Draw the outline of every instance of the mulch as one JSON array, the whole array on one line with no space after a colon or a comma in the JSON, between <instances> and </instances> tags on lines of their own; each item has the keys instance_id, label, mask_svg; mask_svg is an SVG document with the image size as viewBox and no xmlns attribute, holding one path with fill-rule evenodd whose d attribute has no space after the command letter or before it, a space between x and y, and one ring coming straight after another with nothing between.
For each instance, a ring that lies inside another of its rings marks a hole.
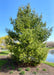
<instances>
[{"instance_id":1,"label":"mulch","mask_svg":"<svg viewBox=\"0 0 54 75\"><path fill-rule=\"evenodd\" d=\"M21 70L26 72L26 74L24 75L34 75L33 73L34 71L38 73L36 75L54 75L54 67L52 67L48 65L41 63L41 64L35 67L29 67L31 68L30 71L26 71L26 69L25 71L26 67L22 67L23 69ZM17 64L12 62L11 59L7 58L7 56L0 56L0 60L8 60L8 62L4 65L2 67L0 71L0 75L9 75L11 74L8 72L13 71L13 73L11 75L20 75L20 72L18 70L17 72L18 66ZM12 68L13 64L15 68L14 69ZM37 72L36 68L40 68L39 69ZM43 69L46 69L46 71L43 71ZM8 66L9 69L7 69Z\"/></svg>"}]
</instances>

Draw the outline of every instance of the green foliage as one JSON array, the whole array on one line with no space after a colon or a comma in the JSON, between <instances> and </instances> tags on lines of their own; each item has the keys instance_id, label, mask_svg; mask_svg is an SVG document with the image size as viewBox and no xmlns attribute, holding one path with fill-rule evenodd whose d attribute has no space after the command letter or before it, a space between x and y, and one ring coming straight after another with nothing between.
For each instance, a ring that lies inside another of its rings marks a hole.
<instances>
[{"instance_id":1,"label":"green foliage","mask_svg":"<svg viewBox=\"0 0 54 75\"><path fill-rule=\"evenodd\" d=\"M34 71L33 74L37 75L36 74L38 73Z\"/></svg>"},{"instance_id":2,"label":"green foliage","mask_svg":"<svg viewBox=\"0 0 54 75\"><path fill-rule=\"evenodd\" d=\"M54 67L54 63L42 61L44 62L41 62L50 66Z\"/></svg>"},{"instance_id":3,"label":"green foliage","mask_svg":"<svg viewBox=\"0 0 54 75\"><path fill-rule=\"evenodd\" d=\"M8 70L11 68L7 67L7 71Z\"/></svg>"},{"instance_id":4,"label":"green foliage","mask_svg":"<svg viewBox=\"0 0 54 75\"><path fill-rule=\"evenodd\" d=\"M27 69L26 67L26 71L30 71L30 70L29 66Z\"/></svg>"},{"instance_id":5,"label":"green foliage","mask_svg":"<svg viewBox=\"0 0 54 75\"><path fill-rule=\"evenodd\" d=\"M18 71L21 71L22 69L23 68L18 68Z\"/></svg>"},{"instance_id":6,"label":"green foliage","mask_svg":"<svg viewBox=\"0 0 54 75\"><path fill-rule=\"evenodd\" d=\"M13 64L12 69L15 69L14 65Z\"/></svg>"},{"instance_id":7,"label":"green foliage","mask_svg":"<svg viewBox=\"0 0 54 75\"><path fill-rule=\"evenodd\" d=\"M5 38L9 37L7 36L3 37L0 37L0 47L3 49L7 48L6 47Z\"/></svg>"},{"instance_id":8,"label":"green foliage","mask_svg":"<svg viewBox=\"0 0 54 75\"><path fill-rule=\"evenodd\" d=\"M11 74L14 72L12 71L8 72Z\"/></svg>"},{"instance_id":9,"label":"green foliage","mask_svg":"<svg viewBox=\"0 0 54 75\"><path fill-rule=\"evenodd\" d=\"M48 71L45 69L43 69L43 71Z\"/></svg>"},{"instance_id":10,"label":"green foliage","mask_svg":"<svg viewBox=\"0 0 54 75\"><path fill-rule=\"evenodd\" d=\"M20 62L23 61L23 63L29 63L34 62L33 65L35 64L35 65L39 63L43 60L45 60L48 52L49 51L45 48L46 44L44 43L50 35L51 34L51 30L53 29L49 28L51 29L46 28L46 23L43 23L42 20L42 15L38 16L35 12L36 11L31 11L30 5L29 4L25 7L20 7L18 11L16 19L12 20L14 19L10 18L11 22L12 26L13 24L13 28L14 30L13 31L9 30L8 31L7 30L8 36L6 40L7 45L6 43L6 45L7 47L14 56L15 56L16 60L16 61Z\"/></svg>"},{"instance_id":11,"label":"green foliage","mask_svg":"<svg viewBox=\"0 0 54 75\"><path fill-rule=\"evenodd\" d=\"M21 75L25 75L25 71L21 71L20 74Z\"/></svg>"},{"instance_id":12,"label":"green foliage","mask_svg":"<svg viewBox=\"0 0 54 75\"><path fill-rule=\"evenodd\" d=\"M39 69L40 68L36 68L37 72Z\"/></svg>"},{"instance_id":13,"label":"green foliage","mask_svg":"<svg viewBox=\"0 0 54 75\"><path fill-rule=\"evenodd\" d=\"M1 67L8 62L6 61L8 60L0 60L0 67Z\"/></svg>"},{"instance_id":14,"label":"green foliage","mask_svg":"<svg viewBox=\"0 0 54 75\"><path fill-rule=\"evenodd\" d=\"M47 47L48 50L54 50L54 47Z\"/></svg>"}]
</instances>

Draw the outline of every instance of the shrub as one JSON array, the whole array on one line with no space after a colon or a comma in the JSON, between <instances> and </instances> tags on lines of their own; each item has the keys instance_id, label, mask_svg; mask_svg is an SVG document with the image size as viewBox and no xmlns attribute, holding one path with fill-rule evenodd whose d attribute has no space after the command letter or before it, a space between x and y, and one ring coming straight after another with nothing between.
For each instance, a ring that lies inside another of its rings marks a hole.
<instances>
[{"instance_id":1,"label":"shrub","mask_svg":"<svg viewBox=\"0 0 54 75\"><path fill-rule=\"evenodd\" d=\"M37 75L36 74L38 73L34 71L33 74Z\"/></svg>"},{"instance_id":2,"label":"shrub","mask_svg":"<svg viewBox=\"0 0 54 75\"><path fill-rule=\"evenodd\" d=\"M43 71L46 71L46 69L43 69Z\"/></svg>"},{"instance_id":3,"label":"shrub","mask_svg":"<svg viewBox=\"0 0 54 75\"><path fill-rule=\"evenodd\" d=\"M36 68L37 72L39 69L40 68Z\"/></svg>"},{"instance_id":4,"label":"shrub","mask_svg":"<svg viewBox=\"0 0 54 75\"><path fill-rule=\"evenodd\" d=\"M20 74L20 75L24 75L25 73L25 71L21 71Z\"/></svg>"},{"instance_id":5,"label":"shrub","mask_svg":"<svg viewBox=\"0 0 54 75\"><path fill-rule=\"evenodd\" d=\"M22 69L23 68L18 68L18 71L21 71Z\"/></svg>"},{"instance_id":6,"label":"shrub","mask_svg":"<svg viewBox=\"0 0 54 75\"><path fill-rule=\"evenodd\" d=\"M26 71L29 71L30 70L29 66L27 69L26 67Z\"/></svg>"},{"instance_id":7,"label":"shrub","mask_svg":"<svg viewBox=\"0 0 54 75\"><path fill-rule=\"evenodd\" d=\"M12 65L12 69L15 69L14 65L13 67Z\"/></svg>"},{"instance_id":8,"label":"shrub","mask_svg":"<svg viewBox=\"0 0 54 75\"><path fill-rule=\"evenodd\" d=\"M12 71L8 72L11 74L14 72Z\"/></svg>"}]
</instances>

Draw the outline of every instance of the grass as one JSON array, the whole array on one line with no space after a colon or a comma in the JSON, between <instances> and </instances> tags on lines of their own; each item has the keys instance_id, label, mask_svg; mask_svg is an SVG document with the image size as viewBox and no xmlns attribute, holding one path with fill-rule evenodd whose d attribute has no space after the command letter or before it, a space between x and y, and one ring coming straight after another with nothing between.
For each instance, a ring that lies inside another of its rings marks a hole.
<instances>
[{"instance_id":1,"label":"grass","mask_svg":"<svg viewBox=\"0 0 54 75\"><path fill-rule=\"evenodd\" d=\"M47 47L48 50L50 50L54 49L54 47Z\"/></svg>"},{"instance_id":2,"label":"grass","mask_svg":"<svg viewBox=\"0 0 54 75\"><path fill-rule=\"evenodd\" d=\"M43 63L48 65L54 67L54 63L48 62L44 62L43 60Z\"/></svg>"},{"instance_id":3,"label":"grass","mask_svg":"<svg viewBox=\"0 0 54 75\"><path fill-rule=\"evenodd\" d=\"M6 61L8 60L0 60L0 67L1 67L8 62Z\"/></svg>"},{"instance_id":4,"label":"grass","mask_svg":"<svg viewBox=\"0 0 54 75\"><path fill-rule=\"evenodd\" d=\"M36 68L37 72L39 69L40 68Z\"/></svg>"},{"instance_id":5,"label":"grass","mask_svg":"<svg viewBox=\"0 0 54 75\"><path fill-rule=\"evenodd\" d=\"M44 67L43 71L47 71Z\"/></svg>"},{"instance_id":6,"label":"grass","mask_svg":"<svg viewBox=\"0 0 54 75\"><path fill-rule=\"evenodd\" d=\"M20 74L21 75L25 75L25 71L21 71Z\"/></svg>"},{"instance_id":7,"label":"grass","mask_svg":"<svg viewBox=\"0 0 54 75\"><path fill-rule=\"evenodd\" d=\"M27 69L26 67L26 71L29 71L30 70L29 66Z\"/></svg>"},{"instance_id":8,"label":"grass","mask_svg":"<svg viewBox=\"0 0 54 75\"><path fill-rule=\"evenodd\" d=\"M38 73L34 71L33 74L37 75L36 74Z\"/></svg>"},{"instance_id":9,"label":"grass","mask_svg":"<svg viewBox=\"0 0 54 75\"><path fill-rule=\"evenodd\" d=\"M10 71L9 74L12 74L13 72L14 71Z\"/></svg>"},{"instance_id":10,"label":"grass","mask_svg":"<svg viewBox=\"0 0 54 75\"><path fill-rule=\"evenodd\" d=\"M18 71L21 71L22 69L23 68L18 68Z\"/></svg>"},{"instance_id":11,"label":"grass","mask_svg":"<svg viewBox=\"0 0 54 75\"><path fill-rule=\"evenodd\" d=\"M11 52L7 51L1 51L0 54L0 56L7 55Z\"/></svg>"}]
</instances>

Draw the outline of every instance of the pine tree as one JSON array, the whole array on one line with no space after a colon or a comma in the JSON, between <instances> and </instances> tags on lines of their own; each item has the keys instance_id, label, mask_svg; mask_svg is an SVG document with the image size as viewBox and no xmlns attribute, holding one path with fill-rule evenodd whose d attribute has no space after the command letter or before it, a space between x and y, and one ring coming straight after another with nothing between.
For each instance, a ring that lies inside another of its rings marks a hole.
<instances>
[{"instance_id":1,"label":"pine tree","mask_svg":"<svg viewBox=\"0 0 54 75\"><path fill-rule=\"evenodd\" d=\"M51 29L46 28L46 23L43 23L42 20L42 13L39 17L38 14L36 14L34 10L32 11L29 4L28 5L24 7L20 7L18 10L17 16L16 19L13 20L11 17L10 21L11 19L11 23L13 26L13 30L12 31L10 30L7 31L9 38L6 39L7 46L10 51L10 53L11 51L16 58L16 61L24 61L22 62L27 63L34 62L35 64L38 63L39 63L46 58L48 51L45 46L45 43L42 42L46 41L49 36L50 36L51 32L52 29L50 28Z\"/></svg>"}]
</instances>

